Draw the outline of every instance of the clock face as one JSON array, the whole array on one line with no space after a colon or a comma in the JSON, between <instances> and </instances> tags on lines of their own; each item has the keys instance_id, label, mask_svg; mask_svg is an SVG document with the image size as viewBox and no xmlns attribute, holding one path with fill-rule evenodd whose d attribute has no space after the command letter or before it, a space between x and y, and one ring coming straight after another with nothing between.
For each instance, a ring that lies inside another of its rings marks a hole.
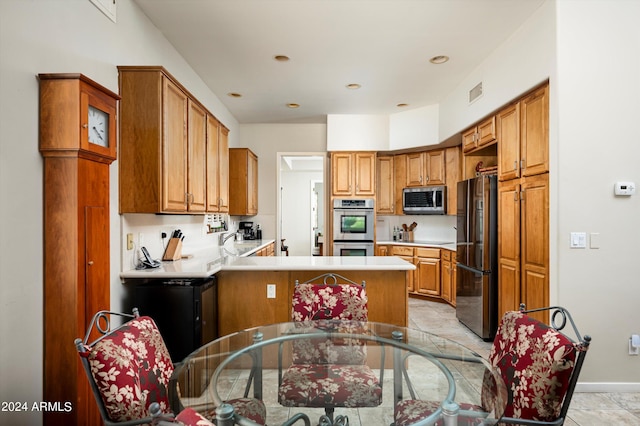
<instances>
[{"instance_id":1,"label":"clock face","mask_svg":"<svg viewBox=\"0 0 640 426\"><path fill-rule=\"evenodd\" d=\"M92 106L89 106L88 111L88 139L90 143L105 147L109 147L109 114Z\"/></svg>"}]
</instances>

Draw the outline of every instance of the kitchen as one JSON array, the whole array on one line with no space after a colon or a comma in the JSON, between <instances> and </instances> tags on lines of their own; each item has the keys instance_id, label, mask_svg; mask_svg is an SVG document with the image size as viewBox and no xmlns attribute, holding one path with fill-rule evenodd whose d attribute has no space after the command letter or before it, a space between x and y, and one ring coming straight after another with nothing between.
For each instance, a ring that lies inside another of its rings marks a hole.
<instances>
[{"instance_id":1,"label":"kitchen","mask_svg":"<svg viewBox=\"0 0 640 426\"><path fill-rule=\"evenodd\" d=\"M589 105L617 105L631 113L638 92L631 83L638 59L627 53L638 31L629 18L638 14L633 2L620 2L612 9L609 2L593 2L586 8L572 2L548 2L511 39L490 55L481 68L435 111L430 107L393 114L386 118L367 116L351 117L361 130L347 144L333 138L331 125L299 123L287 124L261 123L239 124L133 2L118 2L120 13L117 27L95 14L93 5L49 5L45 2L2 2L2 101L2 222L3 247L1 264L3 341L8 336L19 344L4 346L0 361L3 377L2 400L41 398L42 334L42 165L37 149L37 74L41 72L83 72L117 92L117 64L145 63L165 65L207 105L213 105L216 116L230 127L230 147L250 147L261 160L259 174L261 187L276 187L275 152L300 152L300 140L304 140L304 151L323 152L345 149L382 151L403 149L391 123L406 122L416 115L437 123L444 138L467 127L490 111L533 86L532 82L551 77L550 120L550 167L557 172L551 183L550 213L551 219L551 300L564 305L588 320L581 327L598 337L601 347L594 346L583 374L593 389L634 389L640 379L632 374L637 359L626 355L625 343L630 333L637 332L632 315L638 292L624 265L633 264L633 248L626 223L633 223L633 211L638 211L636 198L612 198L612 182L621 179L638 180L633 163L638 151L627 136L634 133L633 119L622 120L619 108L593 108ZM149 215L149 226L133 221L131 226L141 227L145 245L159 247L161 238L154 229L181 229L188 235L190 226L202 233L200 223L182 223L183 217ZM118 214L117 166L111 166L111 235L112 259L120 258L126 226ZM259 214L249 220L262 224L265 235L276 236L276 190L259 192ZM494 98L490 89L471 109L461 108L467 84L473 85L478 73L506 93ZM603 233L603 249L570 250L567 236L578 229ZM610 48L621 63L616 68L592 63L592 54L582 47L591 44ZM111 298L114 309L120 306L123 291L118 276L123 267L115 260L111 268ZM609 135L606 148L626 154L610 162L601 150L585 150L603 143L601 135ZM106 53L97 53L76 34L95 30L91 39L105 46ZM609 312L611 321L591 320L591 312ZM440 143L438 136L417 141L413 147ZM15 187L34 188L15 197ZM592 203L594 190L602 200L597 206ZM597 20L602 25L586 27L582 23ZM28 417L38 424L39 413L29 413ZM522 50L536 59L522 61ZM18 319L29 317L29 325L18 325ZM418 134L424 134L425 126L412 126ZM593 88L586 103L584 86ZM607 220L614 211L620 221ZM455 116L450 112L455 109L467 111ZM137 48L130 40L144 40ZM26 329L26 333L14 333L16 327ZM422 223L415 230L428 229ZM19 348L33 348L27 354ZM134 239L141 233L133 229ZM578 151L581 161L574 161Z\"/></svg>"}]
</instances>

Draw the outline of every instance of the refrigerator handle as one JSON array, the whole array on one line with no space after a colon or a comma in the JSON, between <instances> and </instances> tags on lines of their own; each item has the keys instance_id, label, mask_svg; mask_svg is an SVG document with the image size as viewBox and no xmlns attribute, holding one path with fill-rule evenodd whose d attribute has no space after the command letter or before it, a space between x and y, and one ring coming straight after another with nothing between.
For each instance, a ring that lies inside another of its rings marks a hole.
<instances>
[{"instance_id":1,"label":"refrigerator handle","mask_svg":"<svg viewBox=\"0 0 640 426\"><path fill-rule=\"evenodd\" d=\"M485 275L490 273L492 271L487 271L481 270L474 268L468 266L460 263L457 263L457 267L460 268L476 273Z\"/></svg>"}]
</instances>

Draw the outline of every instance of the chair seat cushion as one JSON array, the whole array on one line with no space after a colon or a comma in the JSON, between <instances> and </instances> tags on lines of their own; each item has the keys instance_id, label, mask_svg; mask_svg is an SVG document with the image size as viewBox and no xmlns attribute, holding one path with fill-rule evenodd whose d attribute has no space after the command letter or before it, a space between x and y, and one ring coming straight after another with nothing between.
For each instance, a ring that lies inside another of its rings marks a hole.
<instances>
[{"instance_id":1,"label":"chair seat cushion","mask_svg":"<svg viewBox=\"0 0 640 426\"><path fill-rule=\"evenodd\" d=\"M426 418L437 410L440 406L441 402L418 400L403 400L396 404L394 412L394 418L395 426L408 426ZM482 418L468 417L460 415L457 424L460 426L473 426L482 424ZM465 403L459 403L460 410L477 411L483 412L482 407ZM442 418L433 423L436 426L444 426Z\"/></svg>"},{"instance_id":2,"label":"chair seat cushion","mask_svg":"<svg viewBox=\"0 0 640 426\"><path fill-rule=\"evenodd\" d=\"M186 426L213 426L214 424L196 411L191 408L186 408L176 417L176 421Z\"/></svg>"},{"instance_id":3,"label":"chair seat cushion","mask_svg":"<svg viewBox=\"0 0 640 426\"><path fill-rule=\"evenodd\" d=\"M288 406L315 407L371 407L380 405L382 398L382 388L374 372L366 365L305 364L304 364L294 364L283 375L278 397L281 405Z\"/></svg>"},{"instance_id":4,"label":"chair seat cushion","mask_svg":"<svg viewBox=\"0 0 640 426\"><path fill-rule=\"evenodd\" d=\"M225 402L233 406L234 412L245 418L246 418L260 425L266 425L266 407L263 401L253 398L239 398L235 399L231 399ZM204 415L208 419L214 422L216 415L215 409L207 411Z\"/></svg>"},{"instance_id":5,"label":"chair seat cushion","mask_svg":"<svg viewBox=\"0 0 640 426\"><path fill-rule=\"evenodd\" d=\"M158 402L162 413L170 412L167 392L169 380L174 370L170 356L155 322L149 317L144 316L131 320L95 344L90 350L88 357L91 372L99 390L108 415L114 421L123 421L143 418L149 416L149 406L154 402Z\"/></svg>"}]
</instances>

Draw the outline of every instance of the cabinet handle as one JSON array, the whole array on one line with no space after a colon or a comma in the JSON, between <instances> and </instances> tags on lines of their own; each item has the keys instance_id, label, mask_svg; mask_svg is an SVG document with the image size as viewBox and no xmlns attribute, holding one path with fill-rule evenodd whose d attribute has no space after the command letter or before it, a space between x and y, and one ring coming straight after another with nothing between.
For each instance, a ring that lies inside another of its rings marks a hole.
<instances>
[{"instance_id":1,"label":"cabinet handle","mask_svg":"<svg viewBox=\"0 0 640 426\"><path fill-rule=\"evenodd\" d=\"M518 168L518 164L517 160L514 160L514 170L517 170Z\"/></svg>"},{"instance_id":2,"label":"cabinet handle","mask_svg":"<svg viewBox=\"0 0 640 426\"><path fill-rule=\"evenodd\" d=\"M523 202L524 200L524 195L525 193L523 189L521 192L520 190L520 201Z\"/></svg>"},{"instance_id":3,"label":"cabinet handle","mask_svg":"<svg viewBox=\"0 0 640 426\"><path fill-rule=\"evenodd\" d=\"M523 159L521 159L520 164L520 168L523 169L525 168L525 160Z\"/></svg>"},{"instance_id":4,"label":"cabinet handle","mask_svg":"<svg viewBox=\"0 0 640 426\"><path fill-rule=\"evenodd\" d=\"M88 264L89 266L93 266L94 262L95 261L89 261Z\"/></svg>"},{"instance_id":5,"label":"cabinet handle","mask_svg":"<svg viewBox=\"0 0 640 426\"><path fill-rule=\"evenodd\" d=\"M514 194L514 201L518 201L518 191L515 191Z\"/></svg>"},{"instance_id":6,"label":"cabinet handle","mask_svg":"<svg viewBox=\"0 0 640 426\"><path fill-rule=\"evenodd\" d=\"M429 183L428 182L430 178L428 177L430 176L426 176L426 178L425 182Z\"/></svg>"}]
</instances>

